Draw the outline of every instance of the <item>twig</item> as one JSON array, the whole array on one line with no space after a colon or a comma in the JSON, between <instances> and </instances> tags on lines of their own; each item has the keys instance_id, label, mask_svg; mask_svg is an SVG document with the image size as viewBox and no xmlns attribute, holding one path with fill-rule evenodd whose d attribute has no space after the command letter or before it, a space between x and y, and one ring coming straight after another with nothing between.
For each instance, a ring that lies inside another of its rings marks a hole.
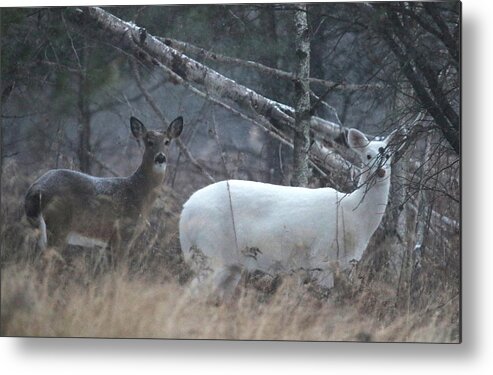
<instances>
[{"instance_id":1,"label":"twig","mask_svg":"<svg viewBox=\"0 0 493 375\"><path fill-rule=\"evenodd\" d=\"M137 85L141 91L144 97L153 110L159 118L165 127L169 122L165 115L159 108L151 96L145 88L139 73L137 64L134 60L130 60L130 63L133 74L136 81Z\"/></svg>"},{"instance_id":2,"label":"twig","mask_svg":"<svg viewBox=\"0 0 493 375\"><path fill-rule=\"evenodd\" d=\"M121 176L110 167L106 164L98 159L94 154L88 151L87 153L90 158L102 169L106 171L115 177L119 177Z\"/></svg>"},{"instance_id":3,"label":"twig","mask_svg":"<svg viewBox=\"0 0 493 375\"><path fill-rule=\"evenodd\" d=\"M234 217L234 212L232 202L230 186L229 180L226 181L227 186L229 201L230 210L231 214L233 230L235 239L235 243L237 255L239 255L239 251L237 235L235 222Z\"/></svg>"},{"instance_id":4,"label":"twig","mask_svg":"<svg viewBox=\"0 0 493 375\"><path fill-rule=\"evenodd\" d=\"M170 38L156 37L159 40L165 44L181 52L189 54L190 53L194 54L209 60L238 65L256 69L264 73L277 76L279 78L287 80L294 81L297 79L294 73L288 72L275 68L270 67L257 62L236 58L215 53L189 43ZM334 89L354 91L365 89L383 89L385 86L378 84L355 84L341 83L315 78L309 78L309 83L315 83L330 89Z\"/></svg>"},{"instance_id":5,"label":"twig","mask_svg":"<svg viewBox=\"0 0 493 375\"><path fill-rule=\"evenodd\" d=\"M176 142L180 149L186 156L193 165L211 182L216 182L216 181L213 176L208 173L203 165L196 160L182 141L178 138L176 138Z\"/></svg>"},{"instance_id":6,"label":"twig","mask_svg":"<svg viewBox=\"0 0 493 375\"><path fill-rule=\"evenodd\" d=\"M225 153L219 139L219 137L217 133L217 128L216 123L215 112L213 108L212 113L213 133L214 138L219 149L220 155L226 175L227 179L230 179L230 174L228 170L227 165L225 154Z\"/></svg>"}]
</instances>

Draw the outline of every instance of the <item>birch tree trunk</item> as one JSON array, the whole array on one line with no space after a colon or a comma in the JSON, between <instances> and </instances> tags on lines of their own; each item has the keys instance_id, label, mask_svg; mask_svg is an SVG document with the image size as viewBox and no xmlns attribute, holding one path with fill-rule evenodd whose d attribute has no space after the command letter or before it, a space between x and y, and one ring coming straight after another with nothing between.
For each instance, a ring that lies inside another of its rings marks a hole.
<instances>
[{"instance_id":1,"label":"birch tree trunk","mask_svg":"<svg viewBox=\"0 0 493 375\"><path fill-rule=\"evenodd\" d=\"M226 77L193 59L172 48L165 42L153 36L132 23L123 21L103 9L96 7L68 8L64 14L80 34L96 35L102 42L107 43L136 58L144 64L170 72L174 75L174 79L193 87L202 86L209 100L225 100L233 103L240 109L254 118L264 117L267 131L275 130L279 134L279 127L294 129L295 123L294 114L295 110L291 107L268 98ZM328 152L324 149L318 147L315 158L330 171L337 171L349 175L348 163L342 155L346 151L342 149L338 152ZM341 135L341 127L336 124L311 115L308 120L312 131L317 133L319 138L332 142Z\"/></svg>"},{"instance_id":2,"label":"birch tree trunk","mask_svg":"<svg viewBox=\"0 0 493 375\"><path fill-rule=\"evenodd\" d=\"M297 79L295 81L295 124L293 146L293 164L294 170L291 184L294 186L307 186L310 172L308 161L308 156L310 144L310 90L309 86L310 68L310 38L305 4L300 4L294 15L296 30Z\"/></svg>"}]
</instances>

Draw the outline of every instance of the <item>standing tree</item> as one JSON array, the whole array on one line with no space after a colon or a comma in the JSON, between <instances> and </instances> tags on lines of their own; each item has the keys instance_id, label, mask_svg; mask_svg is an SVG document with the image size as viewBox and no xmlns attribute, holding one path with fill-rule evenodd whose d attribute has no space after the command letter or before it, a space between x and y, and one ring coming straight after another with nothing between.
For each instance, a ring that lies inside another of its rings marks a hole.
<instances>
[{"instance_id":1,"label":"standing tree","mask_svg":"<svg viewBox=\"0 0 493 375\"><path fill-rule=\"evenodd\" d=\"M293 162L294 171L292 181L292 186L307 186L310 173L308 160L309 158L310 136L310 118L311 114L310 101L310 89L309 85L310 71L310 35L308 25L306 4L299 4L294 14L294 19L296 27L296 52L297 64L295 86L295 112Z\"/></svg>"}]
</instances>

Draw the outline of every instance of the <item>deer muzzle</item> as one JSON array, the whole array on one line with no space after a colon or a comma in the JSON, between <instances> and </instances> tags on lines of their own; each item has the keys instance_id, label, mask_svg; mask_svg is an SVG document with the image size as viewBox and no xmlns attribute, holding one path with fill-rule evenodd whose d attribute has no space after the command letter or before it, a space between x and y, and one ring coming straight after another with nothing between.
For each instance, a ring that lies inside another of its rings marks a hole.
<instances>
[{"instance_id":1,"label":"deer muzzle","mask_svg":"<svg viewBox=\"0 0 493 375\"><path fill-rule=\"evenodd\" d=\"M158 153L155 157L154 162L157 164L162 164L166 162L166 156L162 153Z\"/></svg>"}]
</instances>

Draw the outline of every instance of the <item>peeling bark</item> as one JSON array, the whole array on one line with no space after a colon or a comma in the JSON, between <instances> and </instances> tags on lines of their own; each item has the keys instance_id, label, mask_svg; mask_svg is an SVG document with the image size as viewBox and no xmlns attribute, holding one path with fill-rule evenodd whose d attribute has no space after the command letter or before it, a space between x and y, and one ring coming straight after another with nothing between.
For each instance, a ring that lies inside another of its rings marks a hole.
<instances>
[{"instance_id":1,"label":"peeling bark","mask_svg":"<svg viewBox=\"0 0 493 375\"><path fill-rule=\"evenodd\" d=\"M213 52L182 41L170 38L158 38L167 45L185 54L192 54L211 61L215 61L243 66L248 68L252 68L264 73L275 76L279 78L291 81L296 81L297 77L296 74L275 68L253 61L245 60L224 55ZM314 83L332 90L353 92L363 90L381 90L385 88L385 86L381 84L353 84L342 82L329 81L312 77L308 78L310 83Z\"/></svg>"},{"instance_id":2,"label":"peeling bark","mask_svg":"<svg viewBox=\"0 0 493 375\"><path fill-rule=\"evenodd\" d=\"M294 186L307 186L310 173L308 162L308 156L310 144L310 89L309 85L310 67L310 40L306 10L306 5L300 4L300 9L295 11L294 18L296 29L296 45L297 67L295 86L295 121L293 159L294 172L291 184Z\"/></svg>"}]
</instances>

